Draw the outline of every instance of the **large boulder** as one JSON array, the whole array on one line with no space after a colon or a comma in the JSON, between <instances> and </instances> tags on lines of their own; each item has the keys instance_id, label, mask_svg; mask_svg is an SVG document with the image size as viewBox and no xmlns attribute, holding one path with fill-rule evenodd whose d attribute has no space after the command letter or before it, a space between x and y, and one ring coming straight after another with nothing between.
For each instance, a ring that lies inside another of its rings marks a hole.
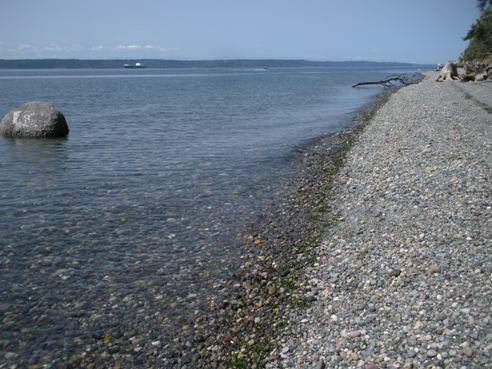
<instances>
[{"instance_id":1,"label":"large boulder","mask_svg":"<svg viewBox=\"0 0 492 369\"><path fill-rule=\"evenodd\" d=\"M52 137L63 137L67 135L69 131L64 115L52 105L46 102L33 101L11 108L2 119L0 123L0 134L11 137L39 137L43 138Z\"/></svg>"}]
</instances>

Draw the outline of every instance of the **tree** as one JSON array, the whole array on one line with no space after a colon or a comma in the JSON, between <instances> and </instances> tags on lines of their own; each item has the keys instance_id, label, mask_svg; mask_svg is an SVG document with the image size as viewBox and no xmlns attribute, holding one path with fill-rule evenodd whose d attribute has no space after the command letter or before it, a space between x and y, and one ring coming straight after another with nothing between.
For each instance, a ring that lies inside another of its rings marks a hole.
<instances>
[{"instance_id":1,"label":"tree","mask_svg":"<svg viewBox=\"0 0 492 369\"><path fill-rule=\"evenodd\" d=\"M486 8L491 9L492 7L492 0L478 0L478 6L480 10L481 11L483 12Z\"/></svg>"},{"instance_id":2,"label":"tree","mask_svg":"<svg viewBox=\"0 0 492 369\"><path fill-rule=\"evenodd\" d=\"M469 61L473 60L478 61L492 61L492 0L478 0L478 6L481 11L481 14L479 18L471 27L464 39L465 40L469 41L469 45L464 51L461 58L465 61Z\"/></svg>"}]
</instances>

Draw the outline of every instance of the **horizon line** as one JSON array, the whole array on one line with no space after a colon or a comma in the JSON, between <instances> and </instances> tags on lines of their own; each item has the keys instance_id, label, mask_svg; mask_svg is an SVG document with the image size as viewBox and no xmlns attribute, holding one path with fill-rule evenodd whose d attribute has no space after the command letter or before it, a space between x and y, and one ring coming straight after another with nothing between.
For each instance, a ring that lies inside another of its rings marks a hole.
<instances>
[{"instance_id":1,"label":"horizon line","mask_svg":"<svg viewBox=\"0 0 492 369\"><path fill-rule=\"evenodd\" d=\"M408 62L398 61L391 61L359 60L319 60L304 58L221 58L199 59L183 59L145 58L46 58L0 58L0 61L146 61L162 61L185 62L193 62L216 61L226 62L231 61L291 61L317 63L384 63L403 64L426 65L432 65L435 63Z\"/></svg>"}]
</instances>

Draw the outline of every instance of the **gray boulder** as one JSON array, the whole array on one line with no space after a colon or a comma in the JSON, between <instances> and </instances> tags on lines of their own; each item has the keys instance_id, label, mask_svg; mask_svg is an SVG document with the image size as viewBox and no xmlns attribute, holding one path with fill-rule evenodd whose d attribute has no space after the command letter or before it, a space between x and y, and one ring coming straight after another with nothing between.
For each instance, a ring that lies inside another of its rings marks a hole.
<instances>
[{"instance_id":1,"label":"gray boulder","mask_svg":"<svg viewBox=\"0 0 492 369\"><path fill-rule=\"evenodd\" d=\"M0 123L0 134L11 137L39 137L43 138L52 137L63 137L67 135L69 131L64 115L52 105L46 102L33 101L11 108L2 119Z\"/></svg>"}]
</instances>

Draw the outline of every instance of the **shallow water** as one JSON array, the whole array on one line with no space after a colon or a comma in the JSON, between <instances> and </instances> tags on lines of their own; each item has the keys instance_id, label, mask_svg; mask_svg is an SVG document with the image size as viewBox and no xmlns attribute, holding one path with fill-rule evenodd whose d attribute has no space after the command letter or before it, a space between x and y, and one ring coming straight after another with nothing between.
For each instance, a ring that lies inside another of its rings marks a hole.
<instances>
[{"instance_id":1,"label":"shallow water","mask_svg":"<svg viewBox=\"0 0 492 369\"><path fill-rule=\"evenodd\" d=\"M342 66L325 68L291 68L256 71L251 69L119 70L56 70L0 71L0 114L5 113L13 105L32 100L45 100L54 103L66 116L71 131L67 139L41 140L0 138L0 270L0 351L13 363L61 362L106 337L145 337L139 354L144 364L149 350L166 346L192 319L194 310L203 309L214 297L221 278L227 278L241 249L240 231L266 207L288 191L289 179L295 172L299 148L319 135L348 127L355 111L370 100L380 88L351 89L350 85L358 81L379 79L391 73L404 72L399 66L357 67Z\"/></svg>"}]
</instances>

